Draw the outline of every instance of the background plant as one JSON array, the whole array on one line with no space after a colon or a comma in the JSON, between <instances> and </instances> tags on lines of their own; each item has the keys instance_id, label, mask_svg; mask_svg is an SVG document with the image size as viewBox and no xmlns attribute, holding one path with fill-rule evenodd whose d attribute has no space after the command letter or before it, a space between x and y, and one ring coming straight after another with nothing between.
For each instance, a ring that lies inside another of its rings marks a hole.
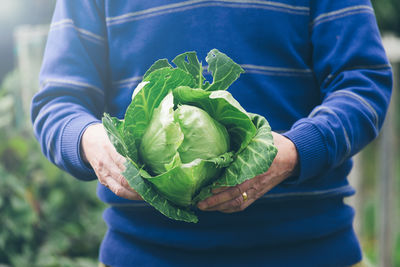
<instances>
[{"instance_id":1,"label":"background plant","mask_svg":"<svg viewBox=\"0 0 400 267\"><path fill-rule=\"evenodd\" d=\"M0 180L0 264L16 266L97 266L97 260L98 248L105 231L105 226L101 218L101 214L104 207L95 194L96 182L83 183L76 180L50 163L42 154L39 146L30 130L23 127L18 128L15 124L18 113L15 106L6 113L12 118L9 125L4 125L0 130ZM7 98L12 90L17 89L19 77L18 73L14 73L7 78L0 91L0 101Z\"/></svg>"},{"instance_id":2,"label":"background plant","mask_svg":"<svg viewBox=\"0 0 400 267\"><path fill-rule=\"evenodd\" d=\"M42 156L39 146L33 137L30 128L25 128L26 114L22 113L20 94L22 74L12 70L16 67L13 58L17 52L13 37L15 27L21 24L49 24L55 0L3 0L1 5L0 30L2 34L0 41L0 80L8 72L7 78L3 80L0 89L0 227L0 265L11 266L97 266L97 251L106 226L102 223L101 214L104 205L98 201L95 192L96 182L87 183L78 181L55 167ZM366 193L365 205L361 211L364 225L360 232L363 249L368 258L374 263L377 257L377 217L379 213L376 194L377 178L377 145L379 139L363 151L363 189ZM380 29L384 36L388 31L400 37L400 0L372 0ZM393 266L400 266L400 234L397 239ZM397 157L397 191L400 192L400 161ZM400 130L400 116L397 115L396 133ZM13 6L16 13L4 9L7 4ZM32 86L36 88L37 80L32 80ZM396 200L400 208L400 195ZM400 135L397 135L397 144L399 144ZM31 71L37 73L37 68ZM398 107L396 114L400 114Z\"/></svg>"}]
</instances>

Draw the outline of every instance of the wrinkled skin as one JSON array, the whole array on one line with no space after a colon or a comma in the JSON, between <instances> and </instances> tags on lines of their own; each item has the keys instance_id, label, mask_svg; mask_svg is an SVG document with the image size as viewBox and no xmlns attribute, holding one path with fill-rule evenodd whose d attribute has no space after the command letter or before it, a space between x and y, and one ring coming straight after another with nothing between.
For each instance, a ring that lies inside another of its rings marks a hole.
<instances>
[{"instance_id":1,"label":"wrinkled skin","mask_svg":"<svg viewBox=\"0 0 400 267\"><path fill-rule=\"evenodd\" d=\"M278 152L269 170L265 173L257 176L252 179L248 180L241 184L233 187L227 187L215 189L213 192L214 195L198 203L198 208L204 211L218 211L228 213L238 212L244 210L256 200L289 177L296 174L298 162L298 153L293 143L285 137L277 133L273 132L274 144L277 148ZM247 195L247 200L244 200L242 195L245 191Z\"/></svg>"},{"instance_id":2,"label":"wrinkled skin","mask_svg":"<svg viewBox=\"0 0 400 267\"><path fill-rule=\"evenodd\" d=\"M239 185L232 187L227 187L215 189L212 196L198 203L198 208L204 211L218 211L226 213L230 213L242 211L267 192L290 176L295 175L297 171L298 156L297 151L293 143L285 137L272 131L275 146L278 148L278 153L269 169L266 173L257 176ZM95 172L99 181L117 195L124 198L134 200L142 200L142 198L131 188L126 180L121 174L125 169L124 164L125 160L115 149L109 140L106 132L101 124L96 124L88 127L83 134L81 144L81 151L83 159L91 165ZM242 195L243 191L247 193L248 198L245 202Z\"/></svg>"},{"instance_id":3,"label":"wrinkled skin","mask_svg":"<svg viewBox=\"0 0 400 267\"><path fill-rule=\"evenodd\" d=\"M125 158L118 153L110 141L106 132L102 124L93 124L86 129L81 140L81 153L83 160L91 165L95 172L99 181L117 195L124 198L134 200L142 200L139 194L134 191L129 185L125 177L121 174L125 169L124 163L126 162Z\"/></svg>"}]
</instances>

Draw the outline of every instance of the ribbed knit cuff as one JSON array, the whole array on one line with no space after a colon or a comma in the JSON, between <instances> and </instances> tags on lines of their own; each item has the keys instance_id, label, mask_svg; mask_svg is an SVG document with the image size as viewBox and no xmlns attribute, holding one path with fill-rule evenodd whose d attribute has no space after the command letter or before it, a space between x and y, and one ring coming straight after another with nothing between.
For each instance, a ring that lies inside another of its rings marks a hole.
<instances>
[{"instance_id":1,"label":"ribbed knit cuff","mask_svg":"<svg viewBox=\"0 0 400 267\"><path fill-rule=\"evenodd\" d=\"M93 125L91 124L102 123L98 119L92 116L88 115L81 115L71 119L67 124L64 129L61 139L61 152L63 160L64 161L66 170L72 175L78 179L87 181L96 179L95 172L82 160L80 150L80 146L82 135L88 126Z\"/></svg>"},{"instance_id":2,"label":"ribbed knit cuff","mask_svg":"<svg viewBox=\"0 0 400 267\"><path fill-rule=\"evenodd\" d=\"M301 123L285 133L283 135L291 140L295 145L297 149L299 157L299 162L300 172L298 177L294 177L291 179L287 180L286 184L298 184L318 175L327 167L328 157L327 148L322 134L315 125L308 123Z\"/></svg>"}]
</instances>

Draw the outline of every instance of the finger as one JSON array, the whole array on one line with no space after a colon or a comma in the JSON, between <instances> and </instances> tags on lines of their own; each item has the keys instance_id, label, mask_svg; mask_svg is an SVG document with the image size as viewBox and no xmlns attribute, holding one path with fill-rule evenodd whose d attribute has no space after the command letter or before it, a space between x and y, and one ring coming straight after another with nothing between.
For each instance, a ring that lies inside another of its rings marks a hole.
<instances>
[{"instance_id":1,"label":"finger","mask_svg":"<svg viewBox=\"0 0 400 267\"><path fill-rule=\"evenodd\" d=\"M122 176L121 171L117 165L113 162L109 156L110 155L105 155L107 156L103 159L97 162L95 170L97 176L100 182L104 185L109 185L108 179L111 177L114 180L123 187L128 190L134 193L136 193L129 185L127 181L123 175Z\"/></svg>"},{"instance_id":2,"label":"finger","mask_svg":"<svg viewBox=\"0 0 400 267\"><path fill-rule=\"evenodd\" d=\"M239 212L244 210L254 202L254 200L252 200L248 201L250 200L246 201L241 205L239 206L234 206L231 208L221 209L217 211L219 211L223 213L232 213Z\"/></svg>"},{"instance_id":3,"label":"finger","mask_svg":"<svg viewBox=\"0 0 400 267\"><path fill-rule=\"evenodd\" d=\"M119 168L114 165L110 169L110 176L117 182L125 188L130 191L135 192L133 188L131 188L131 187L126 179L121 173Z\"/></svg>"},{"instance_id":4,"label":"finger","mask_svg":"<svg viewBox=\"0 0 400 267\"><path fill-rule=\"evenodd\" d=\"M212 193L215 194L221 193L221 192L225 191L231 187L223 186L225 187L221 187L212 189Z\"/></svg>"},{"instance_id":5,"label":"finger","mask_svg":"<svg viewBox=\"0 0 400 267\"><path fill-rule=\"evenodd\" d=\"M124 172L126 168L125 165L126 159L121 155L117 152L113 146L111 146L110 149L111 149L110 153L110 157L112 160L118 167L120 171L120 172Z\"/></svg>"},{"instance_id":6,"label":"finger","mask_svg":"<svg viewBox=\"0 0 400 267\"><path fill-rule=\"evenodd\" d=\"M109 177L106 179L106 183L109 189L118 196L124 198L132 200L142 200L142 198L137 193L133 191L133 192L129 190L124 187L119 183L111 177Z\"/></svg>"},{"instance_id":7,"label":"finger","mask_svg":"<svg viewBox=\"0 0 400 267\"><path fill-rule=\"evenodd\" d=\"M210 207L206 210L209 211L219 211L228 210L239 211L241 206L244 204L244 199L242 195L240 195L240 196L212 207Z\"/></svg>"},{"instance_id":8,"label":"finger","mask_svg":"<svg viewBox=\"0 0 400 267\"><path fill-rule=\"evenodd\" d=\"M246 198L244 197L243 193L239 196L229 201L220 204L210 208L206 210L209 211L219 211L227 213L235 212L244 210L246 208L257 199L253 196L256 196L255 191L255 189L251 188L249 188L246 192Z\"/></svg>"},{"instance_id":9,"label":"finger","mask_svg":"<svg viewBox=\"0 0 400 267\"><path fill-rule=\"evenodd\" d=\"M106 177L110 176L128 190L133 191L125 178L122 174L123 170L121 170L121 167L117 165L117 164L111 156L112 155L106 155L106 158L99 162L99 164L100 175ZM120 158L120 163L125 160L124 158L117 153L114 153L118 156L122 158L122 161Z\"/></svg>"},{"instance_id":10,"label":"finger","mask_svg":"<svg viewBox=\"0 0 400 267\"><path fill-rule=\"evenodd\" d=\"M252 188L249 188L246 192L247 198L245 199L243 195L239 197L234 200L224 203L218 206L213 208L214 210L219 211L225 213L230 213L242 211L252 204L256 200L257 200L259 194L256 189Z\"/></svg>"},{"instance_id":11,"label":"finger","mask_svg":"<svg viewBox=\"0 0 400 267\"><path fill-rule=\"evenodd\" d=\"M244 210L246 208L257 199L262 193L257 191L256 187L253 186L258 182L255 180L249 180L238 186L242 189L241 190L243 193L239 196L229 201L224 202L213 207L210 207L205 210L210 211L219 211L228 213L240 211ZM248 187L245 191L244 187L245 188ZM244 195L246 192L246 198Z\"/></svg>"},{"instance_id":12,"label":"finger","mask_svg":"<svg viewBox=\"0 0 400 267\"><path fill-rule=\"evenodd\" d=\"M234 199L242 195L242 189L240 185L239 186L231 187L228 189L222 192L212 196L198 203L198 208L203 210L212 208L213 207L220 205L220 204Z\"/></svg>"}]
</instances>

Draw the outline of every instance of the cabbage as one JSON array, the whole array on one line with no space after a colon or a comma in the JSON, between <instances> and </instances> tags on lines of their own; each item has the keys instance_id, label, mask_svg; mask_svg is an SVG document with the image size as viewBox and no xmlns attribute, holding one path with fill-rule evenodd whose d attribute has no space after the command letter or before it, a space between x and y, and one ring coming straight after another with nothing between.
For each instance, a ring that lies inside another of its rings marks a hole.
<instances>
[{"instance_id":1,"label":"cabbage","mask_svg":"<svg viewBox=\"0 0 400 267\"><path fill-rule=\"evenodd\" d=\"M104 113L103 123L111 141L119 153L127 159L124 175L132 188L141 195L143 199L163 214L172 219L190 222L197 222L196 207L197 202L210 196L212 189L225 186L234 186L265 172L268 170L277 152L267 120L260 115L247 113L226 89L244 72L242 68L223 53L213 48L207 55L208 70L214 79L211 84L203 77L203 65L199 62L195 52L187 52L178 56L172 61L177 67L172 67L166 59L157 60L145 74L142 81L134 91L131 103L127 109L124 121Z\"/></svg>"}]
</instances>

